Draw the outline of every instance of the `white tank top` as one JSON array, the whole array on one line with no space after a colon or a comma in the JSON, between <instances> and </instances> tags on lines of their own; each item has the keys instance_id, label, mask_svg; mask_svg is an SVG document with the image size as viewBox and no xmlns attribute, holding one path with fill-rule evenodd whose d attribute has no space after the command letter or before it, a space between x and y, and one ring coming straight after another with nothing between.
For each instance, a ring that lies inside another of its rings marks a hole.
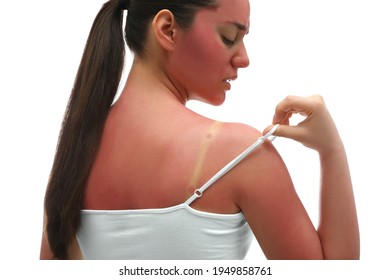
<instances>
[{"instance_id":1,"label":"white tank top","mask_svg":"<svg viewBox=\"0 0 390 280\"><path fill-rule=\"evenodd\" d=\"M208 259L243 259L247 253L253 238L253 234L245 218L243 213L229 214L218 214L200 211L190 207L191 203L202 196L203 192L242 160L257 147L263 143L276 130L277 126L264 136L259 138L255 143L226 166L199 189L184 203L172 207L157 209L129 210L81 210L81 226L77 234L77 239L85 259L135 259L139 260L156 259L180 260L193 259L199 260Z\"/></svg>"}]
</instances>

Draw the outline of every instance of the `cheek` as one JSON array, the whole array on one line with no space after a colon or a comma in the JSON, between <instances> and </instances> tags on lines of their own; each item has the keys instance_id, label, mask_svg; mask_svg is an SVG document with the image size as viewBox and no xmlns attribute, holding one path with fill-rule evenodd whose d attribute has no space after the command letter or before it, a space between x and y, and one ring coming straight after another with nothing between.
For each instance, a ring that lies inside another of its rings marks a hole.
<instances>
[{"instance_id":1,"label":"cheek","mask_svg":"<svg viewBox=\"0 0 390 280\"><path fill-rule=\"evenodd\" d=\"M182 64L185 72L189 75L195 76L199 81L205 79L217 78L217 76L222 74L226 64L226 60L223 56L223 46L216 37L211 34L204 31L197 31L184 37L177 50L177 54L178 62Z\"/></svg>"}]
</instances>

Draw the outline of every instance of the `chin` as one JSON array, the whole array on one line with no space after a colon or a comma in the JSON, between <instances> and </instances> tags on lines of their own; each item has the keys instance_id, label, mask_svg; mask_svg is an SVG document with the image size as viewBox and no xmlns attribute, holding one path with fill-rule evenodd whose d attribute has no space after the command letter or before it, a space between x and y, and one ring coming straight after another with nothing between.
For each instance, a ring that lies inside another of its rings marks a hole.
<instances>
[{"instance_id":1,"label":"chin","mask_svg":"<svg viewBox=\"0 0 390 280\"><path fill-rule=\"evenodd\" d=\"M206 98L202 96L196 96L196 97L192 99L198 101L214 106L220 106L225 102L226 96L225 92L221 94L215 94L211 97Z\"/></svg>"},{"instance_id":2,"label":"chin","mask_svg":"<svg viewBox=\"0 0 390 280\"><path fill-rule=\"evenodd\" d=\"M224 104L226 98L226 94L224 92L222 95L218 96L220 98L216 98L212 100L210 100L210 104L214 106L222 106L220 105Z\"/></svg>"},{"instance_id":3,"label":"chin","mask_svg":"<svg viewBox=\"0 0 390 280\"><path fill-rule=\"evenodd\" d=\"M224 104L225 100L224 98L222 101L215 102L211 102L208 104L215 106L220 106Z\"/></svg>"}]
</instances>

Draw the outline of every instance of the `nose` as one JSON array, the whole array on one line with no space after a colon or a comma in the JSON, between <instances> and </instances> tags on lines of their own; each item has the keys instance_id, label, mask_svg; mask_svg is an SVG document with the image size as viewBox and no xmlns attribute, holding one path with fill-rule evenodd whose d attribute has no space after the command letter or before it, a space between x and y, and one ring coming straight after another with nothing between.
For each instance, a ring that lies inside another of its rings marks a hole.
<instances>
[{"instance_id":1,"label":"nose","mask_svg":"<svg viewBox=\"0 0 390 280\"><path fill-rule=\"evenodd\" d=\"M249 66L250 62L244 43L242 43L240 47L237 51L235 55L232 60L232 64L234 68L245 68Z\"/></svg>"}]
</instances>

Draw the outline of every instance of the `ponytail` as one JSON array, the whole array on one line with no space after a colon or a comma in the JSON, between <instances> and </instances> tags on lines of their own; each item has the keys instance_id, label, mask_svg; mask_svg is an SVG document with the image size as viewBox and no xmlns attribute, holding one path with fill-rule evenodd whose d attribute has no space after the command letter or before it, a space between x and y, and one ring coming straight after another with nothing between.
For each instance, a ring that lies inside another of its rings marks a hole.
<instances>
[{"instance_id":1,"label":"ponytail","mask_svg":"<svg viewBox=\"0 0 390 280\"><path fill-rule=\"evenodd\" d=\"M65 114L45 197L46 231L47 238L52 252L57 259L68 259L68 247L74 239L80 226L80 215L86 183L100 143L104 125L109 111L115 97L122 74L125 52L125 39L131 51L138 57L145 57L145 47L149 25L154 16L162 9L169 9L173 14L181 27L186 28L192 24L196 11L202 8L215 8L219 5L217 0L130 0L110 0L102 7L95 20L89 35ZM124 39L122 26L124 9L128 10Z\"/></svg>"},{"instance_id":2,"label":"ponytail","mask_svg":"<svg viewBox=\"0 0 390 280\"><path fill-rule=\"evenodd\" d=\"M122 27L123 17L122 0L111 0L104 5L96 17L89 35L64 117L54 160L49 180L45 198L46 226L46 232L49 244L55 258L60 259L67 259L69 246L73 240L80 226L80 214L86 183L99 146L105 121L116 94L121 77L124 63L125 49Z\"/></svg>"}]
</instances>

